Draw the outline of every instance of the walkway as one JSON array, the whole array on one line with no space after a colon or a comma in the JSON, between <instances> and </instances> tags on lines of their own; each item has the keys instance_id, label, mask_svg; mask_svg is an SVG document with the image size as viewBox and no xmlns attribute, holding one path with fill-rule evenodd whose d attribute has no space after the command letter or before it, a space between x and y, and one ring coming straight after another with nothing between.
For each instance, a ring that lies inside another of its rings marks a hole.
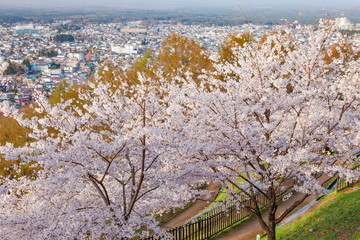
<instances>
[{"instance_id":1,"label":"walkway","mask_svg":"<svg viewBox=\"0 0 360 240\"><path fill-rule=\"evenodd\" d=\"M220 183L211 183L204 189L210 191L213 193L203 197L202 200L197 200L188 208L179 214L174 218L162 226L163 229L167 230L183 225L189 221L192 217L196 215L207 207L211 204L211 201L215 200L215 199L220 188Z\"/></svg>"}]
</instances>

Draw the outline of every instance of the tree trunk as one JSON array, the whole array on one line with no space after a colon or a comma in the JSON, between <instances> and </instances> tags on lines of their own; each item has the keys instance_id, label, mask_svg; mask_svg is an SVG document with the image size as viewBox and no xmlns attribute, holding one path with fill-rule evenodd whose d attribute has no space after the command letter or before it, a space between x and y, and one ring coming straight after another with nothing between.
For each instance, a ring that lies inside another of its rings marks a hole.
<instances>
[{"instance_id":1,"label":"tree trunk","mask_svg":"<svg viewBox=\"0 0 360 240\"><path fill-rule=\"evenodd\" d=\"M276 240L276 229L275 231L276 226L275 223L269 223L269 230L267 234L267 240Z\"/></svg>"},{"instance_id":2,"label":"tree trunk","mask_svg":"<svg viewBox=\"0 0 360 240\"><path fill-rule=\"evenodd\" d=\"M273 204L270 205L268 219L268 234L267 239L270 240L276 240L276 213L277 207L274 200Z\"/></svg>"}]
</instances>

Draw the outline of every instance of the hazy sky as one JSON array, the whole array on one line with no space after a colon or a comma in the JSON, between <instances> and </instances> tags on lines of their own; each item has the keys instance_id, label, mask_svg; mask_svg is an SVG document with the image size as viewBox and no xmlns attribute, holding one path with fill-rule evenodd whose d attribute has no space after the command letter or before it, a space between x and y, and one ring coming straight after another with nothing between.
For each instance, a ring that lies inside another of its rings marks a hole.
<instances>
[{"instance_id":1,"label":"hazy sky","mask_svg":"<svg viewBox=\"0 0 360 240\"><path fill-rule=\"evenodd\" d=\"M46 8L69 7L85 7L100 6L122 8L154 9L165 9L188 8L217 8L232 9L241 8L264 7L308 7L331 8L360 8L360 0L0 0L0 4L1 8L12 7L25 7Z\"/></svg>"}]
</instances>

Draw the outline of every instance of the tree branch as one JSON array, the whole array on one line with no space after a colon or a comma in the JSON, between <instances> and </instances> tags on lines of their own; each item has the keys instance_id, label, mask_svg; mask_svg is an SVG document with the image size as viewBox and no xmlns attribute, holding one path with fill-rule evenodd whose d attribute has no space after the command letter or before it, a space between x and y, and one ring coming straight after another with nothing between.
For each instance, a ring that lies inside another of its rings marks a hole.
<instances>
[{"instance_id":1,"label":"tree branch","mask_svg":"<svg viewBox=\"0 0 360 240\"><path fill-rule=\"evenodd\" d=\"M105 171L101 180L100 179L101 184L104 180L109 170L111 165L114 160L123 149L125 148L126 144L126 142L120 149L112 158L108 163L108 165Z\"/></svg>"},{"instance_id":2,"label":"tree branch","mask_svg":"<svg viewBox=\"0 0 360 240\"><path fill-rule=\"evenodd\" d=\"M108 195L106 189L101 182L100 182L93 176L92 176L89 172L88 175L91 181L97 190L107 206L111 205L110 204L109 196ZM99 186L99 184L102 188L102 191Z\"/></svg>"},{"instance_id":3,"label":"tree branch","mask_svg":"<svg viewBox=\"0 0 360 240\"><path fill-rule=\"evenodd\" d=\"M282 213L280 217L276 219L275 223L277 224L281 222L286 216L298 206L309 196L310 196L309 194L305 194L302 198L294 202L290 207L286 209L284 213L283 214Z\"/></svg>"}]
</instances>

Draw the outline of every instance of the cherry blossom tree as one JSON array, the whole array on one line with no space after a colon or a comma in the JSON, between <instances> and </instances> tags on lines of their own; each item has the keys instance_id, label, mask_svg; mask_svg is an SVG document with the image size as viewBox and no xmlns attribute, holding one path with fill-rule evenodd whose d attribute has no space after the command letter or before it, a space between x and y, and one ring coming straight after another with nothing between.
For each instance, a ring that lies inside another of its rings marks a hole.
<instances>
[{"instance_id":1,"label":"cherry blossom tree","mask_svg":"<svg viewBox=\"0 0 360 240\"><path fill-rule=\"evenodd\" d=\"M14 118L23 126L30 130L33 141L22 147L15 147L9 144L0 148L0 152L8 159L16 159L39 164L42 169L38 172L35 180L24 177L19 180L8 180L0 185L0 239L126 239L138 236L143 237L147 234L162 234L154 216L174 207L179 207L191 198L190 191L186 184L182 184L181 170L175 160L178 153L171 145L173 131L169 131L166 110L169 98L161 92L161 86L167 84L158 79L155 85L151 79L139 77L139 84L130 86L124 83L115 88L98 76L88 87L81 90L76 101L72 99L51 105L46 97L40 94L36 98L37 106L36 110L42 117L25 118L21 112L4 104L0 108L5 115ZM79 107L79 102L85 104Z\"/></svg>"},{"instance_id":2,"label":"cherry blossom tree","mask_svg":"<svg viewBox=\"0 0 360 240\"><path fill-rule=\"evenodd\" d=\"M187 184L207 177L211 180L220 181L228 188L229 200L246 208L257 217L261 225L269 233L269 239L276 239L275 225L281 221L310 194L319 193L323 188L317 179L325 174L332 176L336 174L349 180L358 178L359 174L351 169L348 153L359 146L359 105L360 86L359 77L360 61L337 49L336 57L329 53L332 41L343 42L343 37L333 31L332 26L324 24L315 30L311 27L301 27L280 29L259 41L253 39L231 49L231 61L219 61L217 65L197 71L195 82L191 71L177 73L179 77L171 75L175 81L163 78L164 74L156 74L154 80L139 76L134 82L115 83L118 76L105 67L102 71L114 78L108 83L99 75L86 88L82 88L76 98L51 105L43 95L36 96L38 116L25 118L21 112L4 104L0 104L0 110L4 115L12 117L29 130L32 141L21 147L8 144L0 148L0 153L7 159L18 159L42 166L35 179L21 178L17 180L7 180L0 185L0 238L11 239L126 239L138 236L143 237L149 232L162 235L154 216L172 207L180 206L192 196ZM303 193L302 197L282 213L278 212L278 199L291 194L291 190ZM267 199L269 216L265 219L257 195ZM334 56L330 62L328 56ZM179 66L179 71L186 68Z\"/></svg>"},{"instance_id":3,"label":"cherry blossom tree","mask_svg":"<svg viewBox=\"0 0 360 240\"><path fill-rule=\"evenodd\" d=\"M187 137L187 145L194 149L193 154L186 156L193 159L193 168L204 168L204 174L222 182L227 189L229 200L245 208L257 218L262 227L268 234L268 239L274 240L276 236L275 227L294 209L310 195L320 193L323 188L317 178L326 175L331 176L338 175L349 180L359 178L358 172L352 171L349 153L353 149L357 148L355 138L359 131L360 63L358 59L345 58L341 53L331 61L325 61L325 52L334 41L340 42L344 37L333 31L333 26L326 21L315 30L312 26L288 28L283 28L269 35L261 42L253 41L232 51L235 63L221 63L216 66L217 71L200 76L207 82L199 86L185 80L182 89L174 93L177 104L172 105L173 116L182 116L184 124L174 125L182 135ZM296 191L304 194L282 213L278 211L279 199L289 197ZM267 218L261 210L260 196L268 201Z\"/></svg>"}]
</instances>

